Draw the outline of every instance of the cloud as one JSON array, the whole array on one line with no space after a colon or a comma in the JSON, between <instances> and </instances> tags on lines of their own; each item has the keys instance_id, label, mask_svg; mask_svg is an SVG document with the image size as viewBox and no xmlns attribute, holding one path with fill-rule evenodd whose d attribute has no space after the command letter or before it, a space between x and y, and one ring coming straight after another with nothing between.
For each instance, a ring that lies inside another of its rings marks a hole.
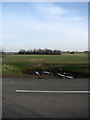
<instances>
[{"instance_id":1,"label":"cloud","mask_svg":"<svg viewBox=\"0 0 90 120\"><path fill-rule=\"evenodd\" d=\"M39 4L41 3L37 4L34 6L38 12L39 14L46 15L58 15L67 13L67 11L62 8L58 7L52 3L44 4Z\"/></svg>"},{"instance_id":2,"label":"cloud","mask_svg":"<svg viewBox=\"0 0 90 120\"><path fill-rule=\"evenodd\" d=\"M10 49L13 45L13 41L14 42L14 46L19 49L23 47L23 48L27 49L40 48L48 48L66 50L78 50L88 49L88 32L87 27L81 24L76 24L65 22L55 22L51 21L47 22L42 21L29 21L25 20L27 21L17 21L16 24L12 22L11 24L11 22L6 25L4 25L4 42L5 48L11 46Z\"/></svg>"},{"instance_id":3,"label":"cloud","mask_svg":"<svg viewBox=\"0 0 90 120\"><path fill-rule=\"evenodd\" d=\"M3 24L3 45L8 51L9 47L11 50L16 49L16 50L21 48L28 49L32 49L37 48L35 49L42 48L60 49L63 50L84 50L88 49L88 25L87 23L83 21L83 19L87 19L80 16L74 15L71 14L70 11L57 6L54 4L50 3L46 4L47 3L43 4L44 3L34 4L32 2L32 9L30 8L28 9L32 11L32 15L30 14L27 16L23 16L21 19L21 16L12 17L12 16L7 20L4 19ZM9 15L10 17L10 14Z\"/></svg>"},{"instance_id":4,"label":"cloud","mask_svg":"<svg viewBox=\"0 0 90 120\"><path fill-rule=\"evenodd\" d=\"M67 17L55 16L44 16L48 19L53 21L57 21L68 22L66 21L71 22L79 22L83 20L83 18L79 16L73 17Z\"/></svg>"},{"instance_id":5,"label":"cloud","mask_svg":"<svg viewBox=\"0 0 90 120\"><path fill-rule=\"evenodd\" d=\"M59 6L56 6L56 5L52 3L47 3L49 4L45 3L44 4L42 3L37 4L39 3L31 5L35 8L33 9L36 9L36 11L39 16L48 20L50 20L54 21L52 20L56 21L54 20L61 21L76 21L77 22L83 20L81 16L77 16L76 14L76 16L74 15L72 16L73 13L71 13L73 12Z\"/></svg>"}]
</instances>

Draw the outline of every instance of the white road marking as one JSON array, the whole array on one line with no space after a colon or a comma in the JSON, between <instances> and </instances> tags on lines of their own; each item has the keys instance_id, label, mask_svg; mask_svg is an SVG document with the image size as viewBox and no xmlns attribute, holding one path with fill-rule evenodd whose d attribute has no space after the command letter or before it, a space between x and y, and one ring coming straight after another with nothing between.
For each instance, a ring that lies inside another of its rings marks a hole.
<instances>
[{"instance_id":1,"label":"white road marking","mask_svg":"<svg viewBox=\"0 0 90 120\"><path fill-rule=\"evenodd\" d=\"M90 91L45 91L33 90L16 90L16 92L25 93L76 93L81 94L82 93L83 94L90 93Z\"/></svg>"}]
</instances>

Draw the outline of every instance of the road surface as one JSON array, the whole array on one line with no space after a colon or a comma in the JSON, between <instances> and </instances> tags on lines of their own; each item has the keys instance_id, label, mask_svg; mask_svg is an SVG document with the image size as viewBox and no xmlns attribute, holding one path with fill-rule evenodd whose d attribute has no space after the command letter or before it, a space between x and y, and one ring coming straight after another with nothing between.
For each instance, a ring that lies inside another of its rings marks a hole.
<instances>
[{"instance_id":1,"label":"road surface","mask_svg":"<svg viewBox=\"0 0 90 120\"><path fill-rule=\"evenodd\" d=\"M16 92L16 90L26 90L45 91L87 91L88 89L88 79L83 79L85 78L79 79L38 79L20 78L3 78L2 81L2 89L3 87L2 94L3 92L2 99L2 117L5 118L87 118L88 116L88 95L87 93L83 94L79 93L48 93L50 92L43 93L45 92L39 93L34 92L26 93L21 92L23 93Z\"/></svg>"}]
</instances>

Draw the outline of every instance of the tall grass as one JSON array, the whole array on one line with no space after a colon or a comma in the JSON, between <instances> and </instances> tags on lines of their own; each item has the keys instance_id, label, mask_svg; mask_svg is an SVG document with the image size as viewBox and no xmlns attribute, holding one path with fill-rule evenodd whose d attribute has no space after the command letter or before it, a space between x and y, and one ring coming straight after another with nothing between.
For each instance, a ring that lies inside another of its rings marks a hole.
<instances>
[{"instance_id":1,"label":"tall grass","mask_svg":"<svg viewBox=\"0 0 90 120\"><path fill-rule=\"evenodd\" d=\"M41 69L45 69L49 70L50 69L54 69L61 68L66 71L78 73L83 74L88 74L88 54L86 53L78 53L72 54L66 53L62 53L62 55L8 55L3 57L2 60L2 71L3 75L21 75L24 73L21 71L26 70L34 70L38 68Z\"/></svg>"}]
</instances>

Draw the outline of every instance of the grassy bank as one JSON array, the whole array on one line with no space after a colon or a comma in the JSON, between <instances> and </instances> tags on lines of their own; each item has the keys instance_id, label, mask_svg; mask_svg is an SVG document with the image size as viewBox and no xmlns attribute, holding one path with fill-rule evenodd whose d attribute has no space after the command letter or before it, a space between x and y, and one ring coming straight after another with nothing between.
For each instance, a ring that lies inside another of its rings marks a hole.
<instances>
[{"instance_id":1,"label":"grassy bank","mask_svg":"<svg viewBox=\"0 0 90 120\"><path fill-rule=\"evenodd\" d=\"M72 54L66 53L62 53L62 55L7 55L2 58L2 72L3 76L7 75L12 76L22 76L26 75L23 73L27 73L27 71L35 71L36 69L49 70L49 71L52 70L63 69L64 71L71 72L76 74L87 75L88 73L88 54L86 53L76 53Z\"/></svg>"}]
</instances>

